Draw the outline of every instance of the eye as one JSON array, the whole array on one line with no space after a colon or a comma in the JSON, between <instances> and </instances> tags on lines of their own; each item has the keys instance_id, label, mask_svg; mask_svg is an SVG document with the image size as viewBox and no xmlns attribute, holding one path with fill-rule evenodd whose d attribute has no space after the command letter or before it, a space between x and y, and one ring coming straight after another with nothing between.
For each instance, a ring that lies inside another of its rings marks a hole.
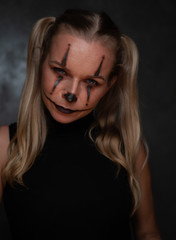
<instances>
[{"instance_id":1,"label":"eye","mask_svg":"<svg viewBox=\"0 0 176 240\"><path fill-rule=\"evenodd\" d=\"M87 85L96 86L98 85L98 82L93 79L88 79L85 81L89 84Z\"/></svg>"},{"instance_id":2,"label":"eye","mask_svg":"<svg viewBox=\"0 0 176 240\"><path fill-rule=\"evenodd\" d=\"M66 73L63 69L55 67L54 66L53 70L61 75L66 75Z\"/></svg>"}]
</instances>

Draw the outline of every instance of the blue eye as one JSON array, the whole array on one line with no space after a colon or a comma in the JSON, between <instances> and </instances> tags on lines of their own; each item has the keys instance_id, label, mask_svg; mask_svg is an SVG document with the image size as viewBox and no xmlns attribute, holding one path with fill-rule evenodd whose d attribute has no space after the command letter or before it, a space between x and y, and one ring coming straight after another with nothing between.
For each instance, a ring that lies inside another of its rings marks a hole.
<instances>
[{"instance_id":1,"label":"blue eye","mask_svg":"<svg viewBox=\"0 0 176 240\"><path fill-rule=\"evenodd\" d=\"M89 85L94 86L98 85L98 82L93 79L87 79L86 81Z\"/></svg>"}]
</instances>

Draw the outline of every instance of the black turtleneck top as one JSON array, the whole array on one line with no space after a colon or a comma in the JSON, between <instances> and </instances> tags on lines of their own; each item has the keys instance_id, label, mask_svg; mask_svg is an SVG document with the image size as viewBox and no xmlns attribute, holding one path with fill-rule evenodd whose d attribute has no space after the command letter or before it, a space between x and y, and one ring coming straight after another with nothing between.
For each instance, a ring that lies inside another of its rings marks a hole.
<instances>
[{"instance_id":1,"label":"black turtleneck top","mask_svg":"<svg viewBox=\"0 0 176 240\"><path fill-rule=\"evenodd\" d=\"M87 131L93 120L92 114L89 115L79 120L69 124L61 124L55 121L50 117L48 124L48 134L42 151L36 159L34 164L24 175L24 181L25 187L17 184L12 188L7 182L4 192L3 198L9 224L11 231L12 239L19 240L37 240L42 238L56 240L66 240L70 239L83 240L110 240L114 239L125 240L131 239L130 228L131 193L127 178L127 174L122 166L118 175L116 164L101 154L95 147L92 141L88 138ZM16 131L16 123L9 126L10 132L10 138L12 138Z\"/></svg>"}]
</instances>

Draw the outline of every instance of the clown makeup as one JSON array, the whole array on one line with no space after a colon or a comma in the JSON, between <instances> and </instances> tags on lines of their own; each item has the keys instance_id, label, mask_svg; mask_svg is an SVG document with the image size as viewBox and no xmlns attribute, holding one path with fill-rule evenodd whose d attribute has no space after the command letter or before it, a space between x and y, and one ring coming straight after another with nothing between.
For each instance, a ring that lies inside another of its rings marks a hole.
<instances>
[{"instance_id":1,"label":"clown makeup","mask_svg":"<svg viewBox=\"0 0 176 240\"><path fill-rule=\"evenodd\" d=\"M64 68L66 65L66 60L67 62L68 55L70 48L71 44L68 44L68 47L64 57L61 64Z\"/></svg>"},{"instance_id":2,"label":"clown makeup","mask_svg":"<svg viewBox=\"0 0 176 240\"><path fill-rule=\"evenodd\" d=\"M99 66L97 70L94 75L95 77L99 76L100 71L102 67L102 66L105 56L103 56ZM88 85L90 86L87 86L87 101L86 106L88 106L88 102L90 97L90 93L92 86Z\"/></svg>"},{"instance_id":3,"label":"clown makeup","mask_svg":"<svg viewBox=\"0 0 176 240\"><path fill-rule=\"evenodd\" d=\"M87 86L87 101L86 106L88 106L88 102L90 97L90 91L92 87L93 86Z\"/></svg>"},{"instance_id":4,"label":"clown makeup","mask_svg":"<svg viewBox=\"0 0 176 240\"><path fill-rule=\"evenodd\" d=\"M66 65L67 60L69 51L70 49L71 44L68 44L68 47L66 52L61 63L61 66L65 67ZM63 78L62 76L59 76L58 80L56 81L52 90L50 94L52 95L55 89L60 82Z\"/></svg>"},{"instance_id":5,"label":"clown makeup","mask_svg":"<svg viewBox=\"0 0 176 240\"><path fill-rule=\"evenodd\" d=\"M104 60L105 56L103 56L99 66L96 72L95 71L95 76L99 76L100 71Z\"/></svg>"},{"instance_id":6,"label":"clown makeup","mask_svg":"<svg viewBox=\"0 0 176 240\"><path fill-rule=\"evenodd\" d=\"M56 87L63 78L62 76L59 76L58 80L56 81L54 86L50 94L51 94L51 96L54 91Z\"/></svg>"},{"instance_id":7,"label":"clown makeup","mask_svg":"<svg viewBox=\"0 0 176 240\"><path fill-rule=\"evenodd\" d=\"M68 102L73 102L77 101L77 99L76 95L71 93L66 93L68 94L64 94L65 97Z\"/></svg>"},{"instance_id":8,"label":"clown makeup","mask_svg":"<svg viewBox=\"0 0 176 240\"><path fill-rule=\"evenodd\" d=\"M81 38L70 34L59 34L53 37L49 51L41 67L41 82L42 98L52 117L57 121L63 123L70 123L79 119L89 114L96 106L109 89L108 78L114 62L114 58L112 58L112 52L101 43L101 41L92 41L91 43Z\"/></svg>"},{"instance_id":9,"label":"clown makeup","mask_svg":"<svg viewBox=\"0 0 176 240\"><path fill-rule=\"evenodd\" d=\"M85 109L77 110L73 110L66 108L63 107L57 104L48 97L44 91L43 92L43 93L48 100L53 104L55 105L56 109L57 109L61 112L65 114L71 114L76 112L80 112L89 111L93 108Z\"/></svg>"}]
</instances>

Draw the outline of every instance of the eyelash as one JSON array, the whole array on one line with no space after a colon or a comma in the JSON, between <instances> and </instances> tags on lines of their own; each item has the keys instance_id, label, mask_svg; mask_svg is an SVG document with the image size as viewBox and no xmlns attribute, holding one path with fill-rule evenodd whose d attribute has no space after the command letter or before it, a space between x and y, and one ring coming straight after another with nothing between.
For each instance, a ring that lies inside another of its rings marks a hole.
<instances>
[{"instance_id":1,"label":"eyelash","mask_svg":"<svg viewBox=\"0 0 176 240\"><path fill-rule=\"evenodd\" d=\"M93 79L86 79L86 83L90 86L95 87L93 86L97 86L100 84L98 82ZM61 68L53 67L54 72L58 73L59 75L64 76L66 75L66 72Z\"/></svg>"},{"instance_id":2,"label":"eyelash","mask_svg":"<svg viewBox=\"0 0 176 240\"><path fill-rule=\"evenodd\" d=\"M61 75L66 75L66 73L63 69L55 67L54 66L53 70Z\"/></svg>"},{"instance_id":3,"label":"eyelash","mask_svg":"<svg viewBox=\"0 0 176 240\"><path fill-rule=\"evenodd\" d=\"M98 84L98 82L93 79L88 79L85 81L89 84L87 85L93 86L97 86Z\"/></svg>"}]
</instances>

